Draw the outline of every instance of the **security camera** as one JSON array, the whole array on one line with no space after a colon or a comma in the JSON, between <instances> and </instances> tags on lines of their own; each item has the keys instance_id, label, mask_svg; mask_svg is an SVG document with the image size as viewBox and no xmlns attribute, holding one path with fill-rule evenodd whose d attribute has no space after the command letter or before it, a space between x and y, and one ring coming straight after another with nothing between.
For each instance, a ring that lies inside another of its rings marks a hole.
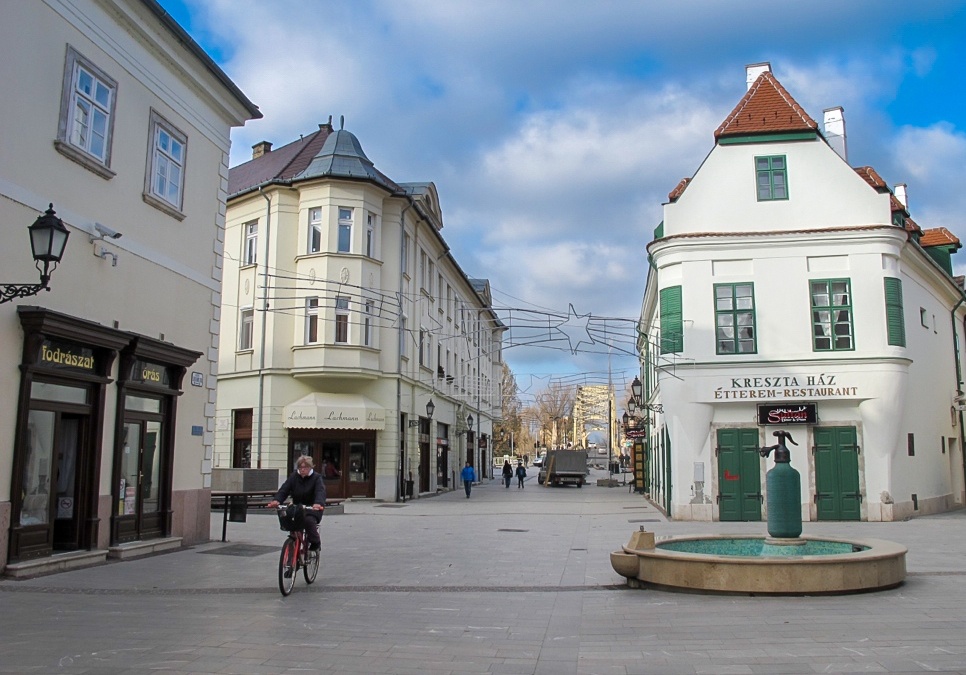
<instances>
[{"instance_id":1,"label":"security camera","mask_svg":"<svg viewBox=\"0 0 966 675\"><path fill-rule=\"evenodd\" d=\"M114 239L119 239L122 235L122 234L100 223L96 222L95 221L94 226L95 230L103 237Z\"/></svg>"}]
</instances>

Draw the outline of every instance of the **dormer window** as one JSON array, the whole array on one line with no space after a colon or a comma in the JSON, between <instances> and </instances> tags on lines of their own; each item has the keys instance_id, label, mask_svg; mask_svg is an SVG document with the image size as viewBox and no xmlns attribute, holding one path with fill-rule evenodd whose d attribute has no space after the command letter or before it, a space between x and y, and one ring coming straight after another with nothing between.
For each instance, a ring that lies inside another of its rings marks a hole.
<instances>
[{"instance_id":1,"label":"dormer window","mask_svg":"<svg viewBox=\"0 0 966 675\"><path fill-rule=\"evenodd\" d=\"M788 200L786 160L785 156L761 156L755 158L757 189L757 201Z\"/></svg>"}]
</instances>

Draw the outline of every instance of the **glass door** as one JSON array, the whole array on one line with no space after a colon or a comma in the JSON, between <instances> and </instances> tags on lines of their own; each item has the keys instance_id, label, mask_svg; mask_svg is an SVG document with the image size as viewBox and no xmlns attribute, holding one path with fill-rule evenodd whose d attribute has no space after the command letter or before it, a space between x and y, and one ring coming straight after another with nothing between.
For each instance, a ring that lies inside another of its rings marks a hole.
<instances>
[{"instance_id":1,"label":"glass door","mask_svg":"<svg viewBox=\"0 0 966 675\"><path fill-rule=\"evenodd\" d=\"M162 400L154 397L127 395L125 399L125 418L116 475L118 482L115 498L115 525L114 540L118 543L164 536L165 478L162 474L164 447L164 427L162 421Z\"/></svg>"}]
</instances>

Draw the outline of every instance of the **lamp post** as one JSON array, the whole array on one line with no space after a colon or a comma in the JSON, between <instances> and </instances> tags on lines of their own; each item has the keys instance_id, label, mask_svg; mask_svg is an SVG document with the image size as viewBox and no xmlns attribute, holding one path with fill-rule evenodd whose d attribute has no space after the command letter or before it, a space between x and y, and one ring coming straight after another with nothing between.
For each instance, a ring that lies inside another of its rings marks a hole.
<instances>
[{"instance_id":1,"label":"lamp post","mask_svg":"<svg viewBox=\"0 0 966 675\"><path fill-rule=\"evenodd\" d=\"M49 290L49 283L51 274L61 260L70 234L61 219L57 217L51 203L45 213L37 218L35 222L28 228L31 244L32 254L36 267L40 273L40 284L0 284L0 303L37 294L42 290Z\"/></svg>"}]
</instances>

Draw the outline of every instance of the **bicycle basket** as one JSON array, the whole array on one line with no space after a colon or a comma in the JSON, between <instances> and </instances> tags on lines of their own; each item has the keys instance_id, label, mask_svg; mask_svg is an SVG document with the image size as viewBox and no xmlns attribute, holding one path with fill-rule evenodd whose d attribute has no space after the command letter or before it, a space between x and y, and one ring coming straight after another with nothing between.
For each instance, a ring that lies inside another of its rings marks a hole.
<instances>
[{"instance_id":1,"label":"bicycle basket","mask_svg":"<svg viewBox=\"0 0 966 675\"><path fill-rule=\"evenodd\" d=\"M302 530L305 524L304 513L304 507L299 504L289 504L284 511L279 510L278 513L279 524L281 529L288 532Z\"/></svg>"}]
</instances>

